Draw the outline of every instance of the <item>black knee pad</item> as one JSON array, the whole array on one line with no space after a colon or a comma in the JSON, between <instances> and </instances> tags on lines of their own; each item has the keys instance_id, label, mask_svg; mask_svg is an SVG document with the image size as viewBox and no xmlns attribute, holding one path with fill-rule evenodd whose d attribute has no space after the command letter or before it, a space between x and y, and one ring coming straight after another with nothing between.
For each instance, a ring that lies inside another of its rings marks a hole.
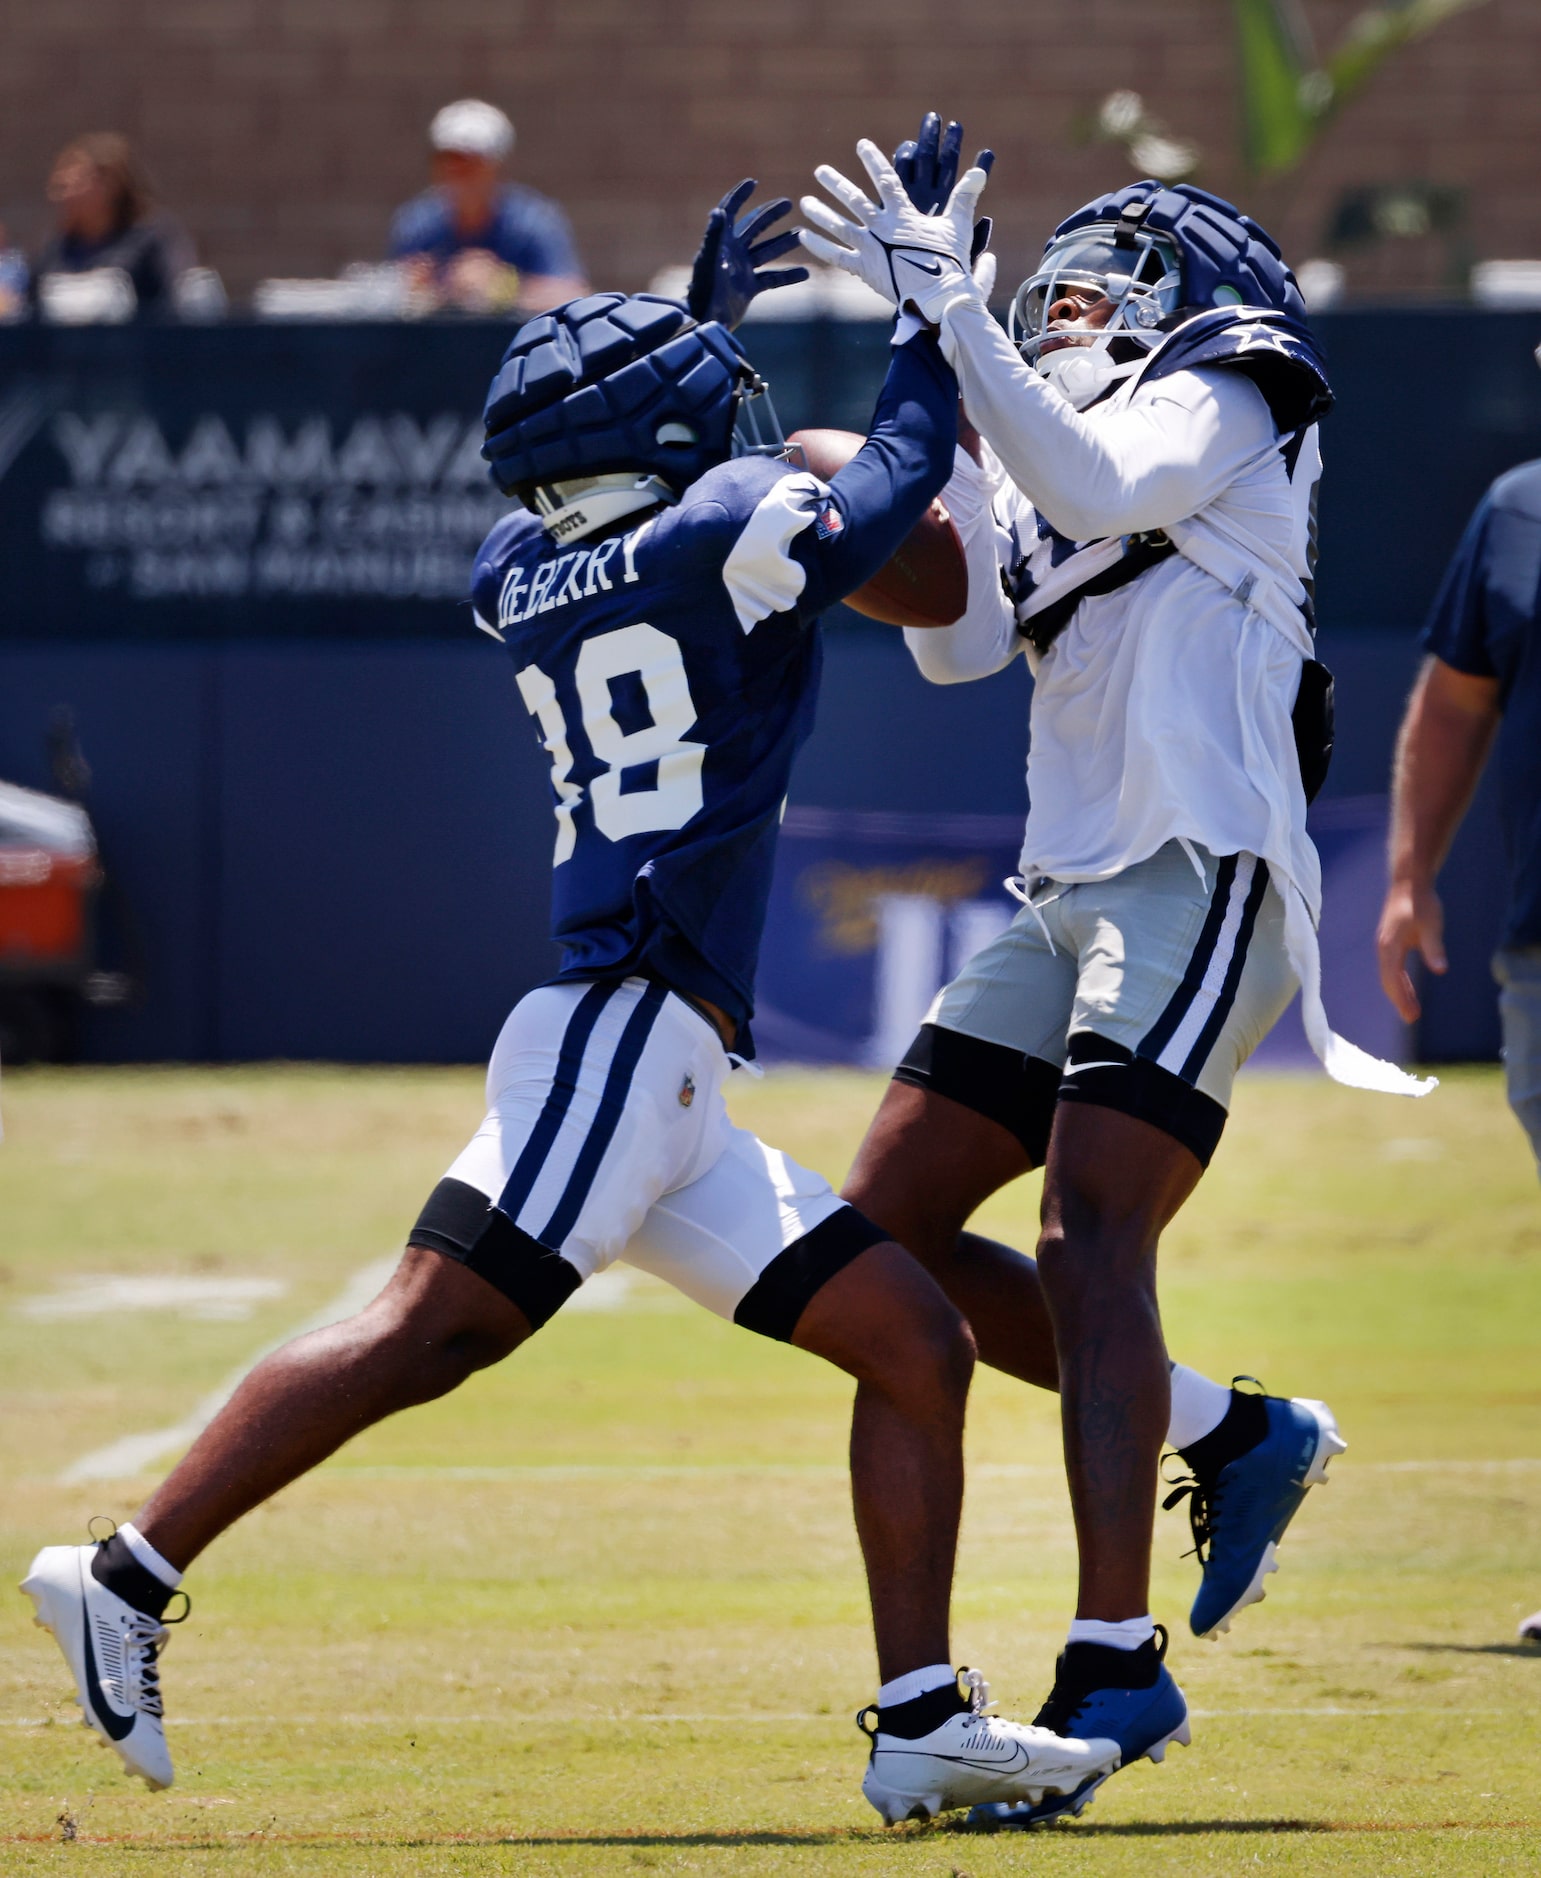
<instances>
[{"instance_id":1,"label":"black knee pad","mask_svg":"<svg viewBox=\"0 0 1541 1878\"><path fill-rule=\"evenodd\" d=\"M436 1250L464 1264L515 1304L535 1330L546 1324L582 1281L578 1270L558 1252L541 1244L496 1208L479 1189L458 1180L444 1179L437 1184L411 1233L409 1243Z\"/></svg>"}]
</instances>

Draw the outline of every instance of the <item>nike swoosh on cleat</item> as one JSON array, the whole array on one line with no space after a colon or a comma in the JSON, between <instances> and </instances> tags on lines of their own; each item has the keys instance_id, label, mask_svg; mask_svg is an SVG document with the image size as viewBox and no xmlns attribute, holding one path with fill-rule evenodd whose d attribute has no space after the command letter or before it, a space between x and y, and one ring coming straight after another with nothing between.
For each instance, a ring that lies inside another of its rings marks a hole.
<instances>
[{"instance_id":1,"label":"nike swoosh on cleat","mask_svg":"<svg viewBox=\"0 0 1541 1878\"><path fill-rule=\"evenodd\" d=\"M87 1699L93 1713L109 1738L115 1742L123 1740L134 1729L136 1714L120 1715L108 1704L100 1683L94 1653L89 1603L85 1589L82 1584L83 1637L84 1649L84 1676Z\"/></svg>"},{"instance_id":2,"label":"nike swoosh on cleat","mask_svg":"<svg viewBox=\"0 0 1541 1878\"><path fill-rule=\"evenodd\" d=\"M961 1754L932 1756L961 1769L1004 1775L1008 1775L1025 1770L1031 1765L1030 1757L1022 1745L1018 1744L1013 1747L1011 1760L995 1759Z\"/></svg>"}]
</instances>

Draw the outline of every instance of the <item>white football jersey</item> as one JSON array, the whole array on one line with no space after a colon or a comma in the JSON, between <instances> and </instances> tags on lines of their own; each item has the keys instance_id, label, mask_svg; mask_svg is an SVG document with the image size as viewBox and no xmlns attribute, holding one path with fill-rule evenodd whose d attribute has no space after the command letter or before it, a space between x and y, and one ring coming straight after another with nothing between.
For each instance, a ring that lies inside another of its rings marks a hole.
<instances>
[{"instance_id":1,"label":"white football jersey","mask_svg":"<svg viewBox=\"0 0 1541 1878\"><path fill-rule=\"evenodd\" d=\"M963 536L969 565L969 611L952 628L907 631L909 650L926 677L942 684L986 675L1023 653L1035 669L1028 768L1030 803L1021 871L1069 881L1104 880L1177 838L1222 854L1246 852L1265 858L1285 891L1292 961L1305 989L1307 1034L1334 1075L1383 1088L1408 1080L1331 1035L1321 1010L1315 930L1322 890L1290 719L1305 659L1312 655L1311 606L1315 493L1321 464L1315 427L1281 436L1260 390L1240 371L1225 366L1176 371L1146 386L1137 375L1084 414L1023 362L981 302L962 300L943 314L942 347L958 374L965 411L988 443L978 465L961 450L944 498ZM1073 593L1158 531L1176 550L1123 585L1073 602ZM1068 619L1040 655L1024 635L1068 594Z\"/></svg>"}]
</instances>

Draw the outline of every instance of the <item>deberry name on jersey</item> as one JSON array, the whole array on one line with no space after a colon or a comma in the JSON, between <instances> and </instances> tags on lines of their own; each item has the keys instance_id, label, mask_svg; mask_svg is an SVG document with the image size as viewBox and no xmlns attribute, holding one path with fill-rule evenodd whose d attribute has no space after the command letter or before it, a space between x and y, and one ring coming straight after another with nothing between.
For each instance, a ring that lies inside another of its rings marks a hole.
<instances>
[{"instance_id":1,"label":"deberry name on jersey","mask_svg":"<svg viewBox=\"0 0 1541 1878\"><path fill-rule=\"evenodd\" d=\"M499 480L530 504L501 520L479 551L472 583L477 623L509 646L521 695L549 755L556 822L553 931L563 950L559 981L649 972L728 1013L744 1048L780 814L796 752L812 727L820 667L817 615L870 578L894 552L948 476L956 434L956 384L930 336L896 347L867 445L827 483L758 448L733 455L738 405L762 387L725 328L695 325L679 307L646 296L594 295L522 330L488 401L489 454ZM622 506L621 517L576 541L558 525L597 500Z\"/></svg>"},{"instance_id":2,"label":"deberry name on jersey","mask_svg":"<svg viewBox=\"0 0 1541 1878\"><path fill-rule=\"evenodd\" d=\"M635 553L638 534L612 536L591 547L570 551L531 570L523 561L511 567L498 595L496 620L499 636L535 616L614 589L617 576L626 585L637 580Z\"/></svg>"}]
</instances>

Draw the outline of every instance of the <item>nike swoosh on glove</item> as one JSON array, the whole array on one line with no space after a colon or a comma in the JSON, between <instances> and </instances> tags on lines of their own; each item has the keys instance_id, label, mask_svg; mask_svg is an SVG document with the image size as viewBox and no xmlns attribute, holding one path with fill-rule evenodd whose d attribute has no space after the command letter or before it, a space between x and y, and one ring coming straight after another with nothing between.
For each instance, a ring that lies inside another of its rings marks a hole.
<instances>
[{"instance_id":1,"label":"nike swoosh on glove","mask_svg":"<svg viewBox=\"0 0 1541 1878\"><path fill-rule=\"evenodd\" d=\"M936 324L943 310L960 295L977 296L979 289L971 271L976 208L988 176L976 166L963 174L940 213L924 214L911 202L900 177L875 143L863 138L856 149L880 200L876 204L832 166L820 165L815 179L842 206L844 217L813 195L801 198L802 213L820 232L799 229L799 241L815 258L854 274L900 309L911 309Z\"/></svg>"},{"instance_id":2,"label":"nike swoosh on glove","mask_svg":"<svg viewBox=\"0 0 1541 1878\"><path fill-rule=\"evenodd\" d=\"M944 132L940 115L932 110L924 115L917 138L899 143L892 157L892 165L914 206L928 216L944 210L958 179L964 128L956 119L948 122ZM987 302L993 292L996 275L995 257L988 255L993 219L987 216L975 221L971 251L971 272ZM977 152L973 166L990 174L993 168L994 152L988 148Z\"/></svg>"}]
</instances>

